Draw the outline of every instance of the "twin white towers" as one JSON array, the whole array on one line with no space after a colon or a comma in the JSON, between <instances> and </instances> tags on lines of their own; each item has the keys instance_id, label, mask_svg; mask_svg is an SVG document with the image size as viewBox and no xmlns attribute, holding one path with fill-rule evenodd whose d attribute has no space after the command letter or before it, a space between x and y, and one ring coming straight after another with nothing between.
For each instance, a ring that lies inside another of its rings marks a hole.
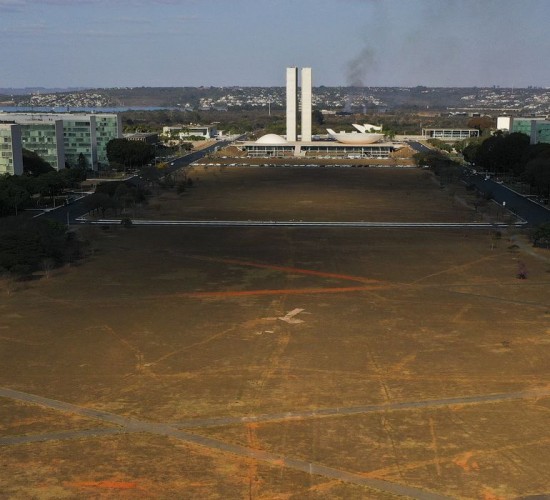
<instances>
[{"instance_id":1,"label":"twin white towers","mask_svg":"<svg viewBox=\"0 0 550 500\"><path fill-rule=\"evenodd\" d=\"M298 102L298 95L297 91L298 85L298 67L288 67L286 75L286 141L293 142L297 141L297 124ZM308 142L312 140L312 75L311 68L301 68L301 141Z\"/></svg>"}]
</instances>

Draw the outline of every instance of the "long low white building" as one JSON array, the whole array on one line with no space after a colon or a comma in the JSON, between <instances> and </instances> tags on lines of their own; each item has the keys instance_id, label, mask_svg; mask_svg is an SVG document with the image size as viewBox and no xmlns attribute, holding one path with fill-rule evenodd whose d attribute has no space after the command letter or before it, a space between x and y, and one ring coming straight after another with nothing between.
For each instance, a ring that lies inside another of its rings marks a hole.
<instances>
[{"instance_id":1,"label":"long low white building","mask_svg":"<svg viewBox=\"0 0 550 500\"><path fill-rule=\"evenodd\" d=\"M422 130L422 135L423 139L438 139L452 141L457 141L477 137L479 137L479 130L475 129L465 128L467 129L443 129L427 128Z\"/></svg>"},{"instance_id":2,"label":"long low white building","mask_svg":"<svg viewBox=\"0 0 550 500\"><path fill-rule=\"evenodd\" d=\"M397 149L393 143L385 142L380 142L368 144L346 143L326 140L320 141L288 141L281 136L274 134L268 134L255 141L251 141L243 142L237 145L251 157L321 157L326 156L336 158L388 158L392 152Z\"/></svg>"}]
</instances>

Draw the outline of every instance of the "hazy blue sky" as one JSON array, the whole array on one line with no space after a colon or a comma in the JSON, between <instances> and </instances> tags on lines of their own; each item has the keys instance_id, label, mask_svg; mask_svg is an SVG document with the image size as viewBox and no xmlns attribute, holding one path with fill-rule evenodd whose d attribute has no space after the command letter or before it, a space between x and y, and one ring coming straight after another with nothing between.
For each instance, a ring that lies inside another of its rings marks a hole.
<instances>
[{"instance_id":1,"label":"hazy blue sky","mask_svg":"<svg viewBox=\"0 0 550 500\"><path fill-rule=\"evenodd\" d=\"M417 86L550 86L550 35L548 28L550 17L550 0L0 0L0 87L52 86L256 86L283 85L286 66L312 66L315 85Z\"/></svg>"}]
</instances>

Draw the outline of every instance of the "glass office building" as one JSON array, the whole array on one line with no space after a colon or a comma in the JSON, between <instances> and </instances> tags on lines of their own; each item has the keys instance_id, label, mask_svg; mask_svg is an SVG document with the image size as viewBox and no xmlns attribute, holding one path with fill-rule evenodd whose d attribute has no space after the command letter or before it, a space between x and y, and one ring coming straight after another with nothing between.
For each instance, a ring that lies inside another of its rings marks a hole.
<instances>
[{"instance_id":1,"label":"glass office building","mask_svg":"<svg viewBox=\"0 0 550 500\"><path fill-rule=\"evenodd\" d=\"M54 169L59 170L65 168L64 138L63 133L63 124L62 120L57 120L52 123L29 123L21 125L21 137L22 147L26 149L34 152L51 165Z\"/></svg>"},{"instance_id":2,"label":"glass office building","mask_svg":"<svg viewBox=\"0 0 550 500\"><path fill-rule=\"evenodd\" d=\"M77 167L84 161L87 168L94 170L108 166L107 152L107 144L111 139L122 138L122 129L121 116L114 114L94 113L90 114L74 113L0 113L0 122L22 124L26 125L24 147L34 151L41 156L46 154L52 159L44 158L51 163L54 168L63 168L65 164L71 167ZM54 148L49 142L53 137L53 128L46 129L45 125L55 126L55 136L58 143L55 155ZM60 131L59 126L62 126L62 135ZM55 125L59 121L62 125Z\"/></svg>"},{"instance_id":3,"label":"glass office building","mask_svg":"<svg viewBox=\"0 0 550 500\"><path fill-rule=\"evenodd\" d=\"M63 125L65 156L68 166L75 167L79 165L80 157L85 163L87 168L97 170L97 147L95 135L95 118L91 115L69 115L63 118Z\"/></svg>"},{"instance_id":4,"label":"glass office building","mask_svg":"<svg viewBox=\"0 0 550 500\"><path fill-rule=\"evenodd\" d=\"M120 115L114 114L95 114L95 119L96 141L97 147L97 162L99 168L106 167L109 163L107 157L107 143L114 138L122 138L122 123Z\"/></svg>"},{"instance_id":5,"label":"glass office building","mask_svg":"<svg viewBox=\"0 0 550 500\"><path fill-rule=\"evenodd\" d=\"M546 143L550 143L550 121L545 119L527 118L516 118L512 118L512 123L510 132L516 132L523 133L529 136L531 144Z\"/></svg>"},{"instance_id":6,"label":"glass office building","mask_svg":"<svg viewBox=\"0 0 550 500\"><path fill-rule=\"evenodd\" d=\"M21 126L14 124L0 124L0 174L22 175L23 171L22 149L21 142Z\"/></svg>"}]
</instances>

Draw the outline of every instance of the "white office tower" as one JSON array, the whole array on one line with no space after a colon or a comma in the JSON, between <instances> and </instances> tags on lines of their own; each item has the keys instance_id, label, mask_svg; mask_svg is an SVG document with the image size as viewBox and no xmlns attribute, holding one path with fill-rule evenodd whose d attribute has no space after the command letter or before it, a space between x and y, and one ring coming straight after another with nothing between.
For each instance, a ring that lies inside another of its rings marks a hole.
<instances>
[{"instance_id":1,"label":"white office tower","mask_svg":"<svg viewBox=\"0 0 550 500\"><path fill-rule=\"evenodd\" d=\"M286 81L286 140L292 142L297 140L297 117L298 103L297 99L298 69L297 67L287 68Z\"/></svg>"},{"instance_id":2,"label":"white office tower","mask_svg":"<svg viewBox=\"0 0 550 500\"><path fill-rule=\"evenodd\" d=\"M301 141L308 142L312 141L312 73L311 68L302 68L301 71Z\"/></svg>"}]
</instances>

